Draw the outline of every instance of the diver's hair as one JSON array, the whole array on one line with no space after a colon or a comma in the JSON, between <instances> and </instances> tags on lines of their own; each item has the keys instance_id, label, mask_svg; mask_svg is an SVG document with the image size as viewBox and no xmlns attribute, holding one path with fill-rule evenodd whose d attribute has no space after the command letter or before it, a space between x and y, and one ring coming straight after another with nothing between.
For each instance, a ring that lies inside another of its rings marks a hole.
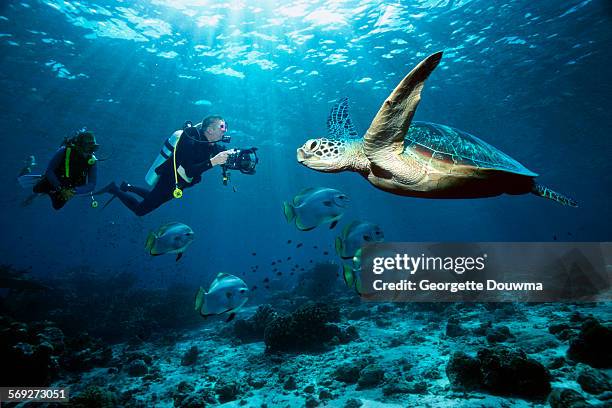
<instances>
[{"instance_id":1,"label":"diver's hair","mask_svg":"<svg viewBox=\"0 0 612 408\"><path fill-rule=\"evenodd\" d=\"M79 131L75 136L71 137L67 137L65 138L63 143L61 144L64 146L72 145L76 146L80 146L84 144L83 142L85 138L90 138L95 140L95 136L93 132L89 131Z\"/></svg>"},{"instance_id":2,"label":"diver's hair","mask_svg":"<svg viewBox=\"0 0 612 408\"><path fill-rule=\"evenodd\" d=\"M212 124L217 121L225 121L224 118L218 115L212 115L204 118L202 121L201 129L204 131Z\"/></svg>"}]
</instances>

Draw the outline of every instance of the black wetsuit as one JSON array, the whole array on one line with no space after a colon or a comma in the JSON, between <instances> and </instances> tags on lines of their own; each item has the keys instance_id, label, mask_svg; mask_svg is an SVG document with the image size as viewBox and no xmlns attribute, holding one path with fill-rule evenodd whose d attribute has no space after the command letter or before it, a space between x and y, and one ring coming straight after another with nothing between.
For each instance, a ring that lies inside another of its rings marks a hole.
<instances>
[{"instance_id":1,"label":"black wetsuit","mask_svg":"<svg viewBox=\"0 0 612 408\"><path fill-rule=\"evenodd\" d=\"M64 206L68 200L61 195L61 190L66 189L72 189L78 195L90 193L94 190L97 179L97 168L96 164L90 165L88 162L89 157L86 157L72 149L68 162L69 164L68 177L66 174L66 147L62 146L55 154L49 164L45 173L41 179L33 188L33 193L41 193L48 194L51 199L53 208L58 210Z\"/></svg>"},{"instance_id":2,"label":"black wetsuit","mask_svg":"<svg viewBox=\"0 0 612 408\"><path fill-rule=\"evenodd\" d=\"M172 154L168 159L155 170L160 177L152 190L144 188L128 185L127 191L138 195L144 199L139 201L131 195L123 191L113 192L122 202L126 206L138 216L146 215L172 199L175 186L175 174ZM176 147L176 168L183 167L187 177L192 179L189 183L178 174L178 187L183 190L200 182L202 173L213 167L210 160L217 154L225 149L217 143L210 143L206 141L199 141L184 134L180 137Z\"/></svg>"}]
</instances>

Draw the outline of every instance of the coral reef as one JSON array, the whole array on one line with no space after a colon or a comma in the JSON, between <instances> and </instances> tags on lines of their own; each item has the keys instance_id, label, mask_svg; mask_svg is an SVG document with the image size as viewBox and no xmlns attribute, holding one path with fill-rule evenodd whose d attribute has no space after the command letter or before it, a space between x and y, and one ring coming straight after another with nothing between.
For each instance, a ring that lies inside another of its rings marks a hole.
<instances>
[{"instance_id":1,"label":"coral reef","mask_svg":"<svg viewBox=\"0 0 612 408\"><path fill-rule=\"evenodd\" d=\"M123 272L110 277L98 275L86 267L67 271L64 275L42 282L55 289L43 292L22 291L13 293L4 300L4 306L7 314L20 321L52 320L67 336L75 336L84 331L110 342L117 342L129 339L142 341L150 338L152 334L163 335L165 331L194 327L202 321L193 311L191 303L185 301L193 298L193 288L188 286L174 286L162 289L144 289L136 286L137 279L134 274Z\"/></svg>"},{"instance_id":2,"label":"coral reef","mask_svg":"<svg viewBox=\"0 0 612 408\"><path fill-rule=\"evenodd\" d=\"M264 340L267 352L284 351L294 351L317 350L324 348L325 344L336 338L336 342L346 343L356 338L357 334L353 326L342 327L332 323L340 321L339 308L322 303L309 303L299 308L288 316L277 316L266 325L264 333Z\"/></svg>"},{"instance_id":3,"label":"coral reef","mask_svg":"<svg viewBox=\"0 0 612 408\"><path fill-rule=\"evenodd\" d=\"M279 316L277 314L270 305L260 305L257 309L254 315L246 319L237 319L234 325L234 335L243 342L249 342L262 341L264 338L265 327L273 320Z\"/></svg>"},{"instance_id":4,"label":"coral reef","mask_svg":"<svg viewBox=\"0 0 612 408\"><path fill-rule=\"evenodd\" d=\"M5 317L0 317L0 360L4 368L10 367L10 370L4 369L0 370L0 383L4 386L47 386L57 375L59 371L59 356L64 352L64 338L62 332L50 322L44 322L28 324L20 322L12 321Z\"/></svg>"},{"instance_id":5,"label":"coral reef","mask_svg":"<svg viewBox=\"0 0 612 408\"><path fill-rule=\"evenodd\" d=\"M550 383L551 379L549 371L540 363L528 357L523 350L500 346L481 349L477 352L477 358L471 358L465 354L460 352L455 353L448 362L446 369L447 376L453 386L468 389L484 389L494 394L505 395L517 395L529 398L542 398L547 396L550 391Z\"/></svg>"},{"instance_id":6,"label":"coral reef","mask_svg":"<svg viewBox=\"0 0 612 408\"><path fill-rule=\"evenodd\" d=\"M609 344L612 344L612 329L606 325L602 325L596 318L587 318L583 323L581 328L579 334L570 341L570 346L568 350L568 357L576 361L583 362L597 368L612 368L612 349Z\"/></svg>"},{"instance_id":7,"label":"coral reef","mask_svg":"<svg viewBox=\"0 0 612 408\"><path fill-rule=\"evenodd\" d=\"M97 386L90 386L80 393L70 399L70 407L81 408L113 408L117 406L116 398L115 394L107 390Z\"/></svg>"}]
</instances>

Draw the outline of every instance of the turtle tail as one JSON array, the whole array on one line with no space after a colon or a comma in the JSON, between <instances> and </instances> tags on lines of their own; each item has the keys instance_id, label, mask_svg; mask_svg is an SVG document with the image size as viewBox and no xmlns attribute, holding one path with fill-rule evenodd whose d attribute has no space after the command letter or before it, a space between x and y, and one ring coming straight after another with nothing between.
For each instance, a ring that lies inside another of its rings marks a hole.
<instances>
[{"instance_id":1,"label":"turtle tail","mask_svg":"<svg viewBox=\"0 0 612 408\"><path fill-rule=\"evenodd\" d=\"M568 197L563 195L537 183L534 183L531 192L536 195L559 202L560 204L572 207L579 207L576 201Z\"/></svg>"}]
</instances>

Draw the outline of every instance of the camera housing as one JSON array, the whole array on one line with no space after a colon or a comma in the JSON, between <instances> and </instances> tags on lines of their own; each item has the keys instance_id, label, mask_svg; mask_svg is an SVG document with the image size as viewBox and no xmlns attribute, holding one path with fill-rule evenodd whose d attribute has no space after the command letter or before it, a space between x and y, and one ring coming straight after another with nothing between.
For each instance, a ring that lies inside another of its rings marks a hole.
<instances>
[{"instance_id":1,"label":"camera housing","mask_svg":"<svg viewBox=\"0 0 612 408\"><path fill-rule=\"evenodd\" d=\"M238 170L244 174L255 174L255 168L259 161L256 152L258 150L255 146L247 149L239 149L234 153L229 155L226 162L223 166L226 169Z\"/></svg>"}]
</instances>

